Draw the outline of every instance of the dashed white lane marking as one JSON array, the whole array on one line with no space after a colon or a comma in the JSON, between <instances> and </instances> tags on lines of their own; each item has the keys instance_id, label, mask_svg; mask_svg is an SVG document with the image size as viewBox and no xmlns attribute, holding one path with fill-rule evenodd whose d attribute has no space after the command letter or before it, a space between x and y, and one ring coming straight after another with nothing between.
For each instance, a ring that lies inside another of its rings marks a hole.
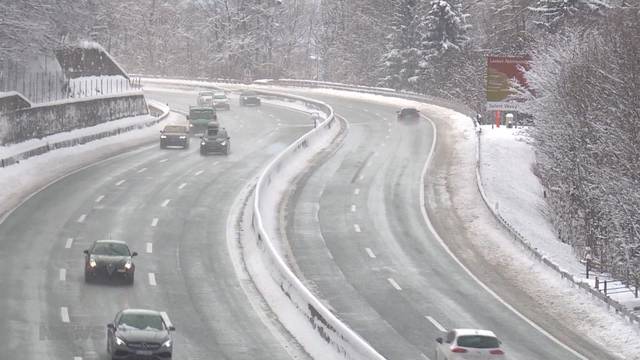
<instances>
[{"instance_id":1,"label":"dashed white lane marking","mask_svg":"<svg viewBox=\"0 0 640 360\"><path fill-rule=\"evenodd\" d=\"M59 269L59 280L61 281L65 281L66 279L66 269Z\"/></svg>"},{"instance_id":2,"label":"dashed white lane marking","mask_svg":"<svg viewBox=\"0 0 640 360\"><path fill-rule=\"evenodd\" d=\"M76 356L75 357L74 355L73 360L82 360L82 357Z\"/></svg>"},{"instance_id":3,"label":"dashed white lane marking","mask_svg":"<svg viewBox=\"0 0 640 360\"><path fill-rule=\"evenodd\" d=\"M195 175L196 176L202 175L201 174L205 171L202 170L200 170L196 172Z\"/></svg>"},{"instance_id":4,"label":"dashed white lane marking","mask_svg":"<svg viewBox=\"0 0 640 360\"><path fill-rule=\"evenodd\" d=\"M78 223L83 223L86 219L87 215L86 214L82 214L77 220Z\"/></svg>"},{"instance_id":5,"label":"dashed white lane marking","mask_svg":"<svg viewBox=\"0 0 640 360\"><path fill-rule=\"evenodd\" d=\"M69 323L70 321L68 309L67 307L61 307L60 309L60 313L61 319L63 323Z\"/></svg>"},{"instance_id":6,"label":"dashed white lane marking","mask_svg":"<svg viewBox=\"0 0 640 360\"><path fill-rule=\"evenodd\" d=\"M96 204L97 203L101 202L104 198L105 196L103 195L101 195L95 199Z\"/></svg>"},{"instance_id":7,"label":"dashed white lane marking","mask_svg":"<svg viewBox=\"0 0 640 360\"><path fill-rule=\"evenodd\" d=\"M390 137L390 135L386 135L385 138L385 139L389 139Z\"/></svg>"},{"instance_id":8,"label":"dashed white lane marking","mask_svg":"<svg viewBox=\"0 0 640 360\"><path fill-rule=\"evenodd\" d=\"M179 189L183 189L187 184L188 183L183 183L177 188Z\"/></svg>"},{"instance_id":9,"label":"dashed white lane marking","mask_svg":"<svg viewBox=\"0 0 640 360\"><path fill-rule=\"evenodd\" d=\"M393 278L387 278L388 281L396 290L401 291L402 289L398 284Z\"/></svg>"},{"instance_id":10,"label":"dashed white lane marking","mask_svg":"<svg viewBox=\"0 0 640 360\"><path fill-rule=\"evenodd\" d=\"M332 260L334 260L334 258L330 251L328 249L327 251L328 257Z\"/></svg>"},{"instance_id":11,"label":"dashed white lane marking","mask_svg":"<svg viewBox=\"0 0 640 360\"><path fill-rule=\"evenodd\" d=\"M73 242L73 238L69 238L66 240L65 247L66 248L68 249L71 248Z\"/></svg>"},{"instance_id":12,"label":"dashed white lane marking","mask_svg":"<svg viewBox=\"0 0 640 360\"><path fill-rule=\"evenodd\" d=\"M354 191L354 195L358 195L360 193L360 189L358 188L357 187Z\"/></svg>"},{"instance_id":13,"label":"dashed white lane marking","mask_svg":"<svg viewBox=\"0 0 640 360\"><path fill-rule=\"evenodd\" d=\"M146 171L147 169L148 168L143 168L137 171L138 173L142 173Z\"/></svg>"},{"instance_id":14,"label":"dashed white lane marking","mask_svg":"<svg viewBox=\"0 0 640 360\"><path fill-rule=\"evenodd\" d=\"M360 175L359 178L359 180L363 180L364 179L364 175Z\"/></svg>"},{"instance_id":15,"label":"dashed white lane marking","mask_svg":"<svg viewBox=\"0 0 640 360\"><path fill-rule=\"evenodd\" d=\"M356 212L356 205L354 204L352 205L351 206L351 212Z\"/></svg>"},{"instance_id":16,"label":"dashed white lane marking","mask_svg":"<svg viewBox=\"0 0 640 360\"><path fill-rule=\"evenodd\" d=\"M151 286L156 286L157 284L156 280L155 275L154 273L148 273L148 277L149 283Z\"/></svg>"},{"instance_id":17,"label":"dashed white lane marking","mask_svg":"<svg viewBox=\"0 0 640 360\"><path fill-rule=\"evenodd\" d=\"M152 253L153 249L153 244L151 242L147 242L146 245L146 252L148 253Z\"/></svg>"},{"instance_id":18,"label":"dashed white lane marking","mask_svg":"<svg viewBox=\"0 0 640 360\"><path fill-rule=\"evenodd\" d=\"M365 250L370 258L371 258L375 259L376 257L376 256L370 248L365 248Z\"/></svg>"},{"instance_id":19,"label":"dashed white lane marking","mask_svg":"<svg viewBox=\"0 0 640 360\"><path fill-rule=\"evenodd\" d=\"M166 158L161 160L158 162L163 163L169 160L170 159Z\"/></svg>"},{"instance_id":20,"label":"dashed white lane marking","mask_svg":"<svg viewBox=\"0 0 640 360\"><path fill-rule=\"evenodd\" d=\"M430 321L433 325L435 327L440 331L443 332L447 332L447 330L436 320L430 316L425 316L426 319Z\"/></svg>"},{"instance_id":21,"label":"dashed white lane marking","mask_svg":"<svg viewBox=\"0 0 640 360\"><path fill-rule=\"evenodd\" d=\"M166 199L161 205L161 207L167 207L170 201L171 201L170 199Z\"/></svg>"},{"instance_id":22,"label":"dashed white lane marking","mask_svg":"<svg viewBox=\"0 0 640 360\"><path fill-rule=\"evenodd\" d=\"M160 218L155 217L157 218L153 218L151 224L152 227L156 227L158 225L159 219Z\"/></svg>"},{"instance_id":23,"label":"dashed white lane marking","mask_svg":"<svg viewBox=\"0 0 640 360\"><path fill-rule=\"evenodd\" d=\"M354 224L353 226L355 231L359 233L360 231L361 233L361 229L359 225L358 224Z\"/></svg>"},{"instance_id":24,"label":"dashed white lane marking","mask_svg":"<svg viewBox=\"0 0 640 360\"><path fill-rule=\"evenodd\" d=\"M122 179L124 180L121 180L115 183L116 186L119 186L126 182L126 180Z\"/></svg>"},{"instance_id":25,"label":"dashed white lane marking","mask_svg":"<svg viewBox=\"0 0 640 360\"><path fill-rule=\"evenodd\" d=\"M389 126L388 131L388 133L391 133L392 130Z\"/></svg>"}]
</instances>

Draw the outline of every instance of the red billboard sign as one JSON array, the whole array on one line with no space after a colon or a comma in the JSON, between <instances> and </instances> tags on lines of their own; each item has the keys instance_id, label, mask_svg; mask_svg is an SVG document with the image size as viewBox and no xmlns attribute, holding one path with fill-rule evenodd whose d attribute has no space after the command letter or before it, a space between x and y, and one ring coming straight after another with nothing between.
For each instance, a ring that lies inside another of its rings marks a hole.
<instances>
[{"instance_id":1,"label":"red billboard sign","mask_svg":"<svg viewBox=\"0 0 640 360\"><path fill-rule=\"evenodd\" d=\"M517 110L518 99L516 94L512 91L512 81L515 81L521 88L529 88L524 74L530 67L530 58L526 56L512 57L514 56L487 56L487 81L486 86L487 106L487 110L503 110L507 111L512 110Z\"/></svg>"}]
</instances>

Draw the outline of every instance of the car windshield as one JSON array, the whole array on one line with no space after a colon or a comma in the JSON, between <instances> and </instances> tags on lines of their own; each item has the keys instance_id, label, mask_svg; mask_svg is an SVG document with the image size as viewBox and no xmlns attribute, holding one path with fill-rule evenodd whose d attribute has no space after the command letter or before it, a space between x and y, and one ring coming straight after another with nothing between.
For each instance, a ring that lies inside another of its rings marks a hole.
<instances>
[{"instance_id":1,"label":"car windshield","mask_svg":"<svg viewBox=\"0 0 640 360\"><path fill-rule=\"evenodd\" d=\"M129 256L130 254L129 250L126 244L118 243L96 243L92 249L91 253L96 255L119 256Z\"/></svg>"},{"instance_id":2,"label":"car windshield","mask_svg":"<svg viewBox=\"0 0 640 360\"><path fill-rule=\"evenodd\" d=\"M461 347L472 348L484 349L493 348L499 348L499 342L497 338L489 336L471 335L467 335L458 337L457 341L457 345Z\"/></svg>"},{"instance_id":3,"label":"car windshield","mask_svg":"<svg viewBox=\"0 0 640 360\"><path fill-rule=\"evenodd\" d=\"M214 113L214 109L192 109L194 110L190 110L190 117L194 117L199 118L203 117L204 118L212 118Z\"/></svg>"},{"instance_id":4,"label":"car windshield","mask_svg":"<svg viewBox=\"0 0 640 360\"><path fill-rule=\"evenodd\" d=\"M243 95L241 96L249 97L256 96L257 94L253 92L246 92L241 94Z\"/></svg>"},{"instance_id":5,"label":"car windshield","mask_svg":"<svg viewBox=\"0 0 640 360\"><path fill-rule=\"evenodd\" d=\"M226 99L226 95L224 94L216 94L214 97L214 98L219 100L220 99Z\"/></svg>"},{"instance_id":6,"label":"car windshield","mask_svg":"<svg viewBox=\"0 0 640 360\"><path fill-rule=\"evenodd\" d=\"M165 132L186 132L186 127L182 126L166 126L164 129Z\"/></svg>"},{"instance_id":7,"label":"car windshield","mask_svg":"<svg viewBox=\"0 0 640 360\"><path fill-rule=\"evenodd\" d=\"M201 92L200 91L199 96L203 97L207 96L209 97L213 96L213 93L211 92Z\"/></svg>"},{"instance_id":8,"label":"car windshield","mask_svg":"<svg viewBox=\"0 0 640 360\"><path fill-rule=\"evenodd\" d=\"M122 315L119 321L118 327L122 329L149 330L155 330L159 331L164 329L163 321L161 316L152 314L146 314L128 313Z\"/></svg>"},{"instance_id":9,"label":"car windshield","mask_svg":"<svg viewBox=\"0 0 640 360\"><path fill-rule=\"evenodd\" d=\"M403 109L402 112L403 115L412 115L417 113L417 110L412 108L406 108L408 109Z\"/></svg>"}]
</instances>

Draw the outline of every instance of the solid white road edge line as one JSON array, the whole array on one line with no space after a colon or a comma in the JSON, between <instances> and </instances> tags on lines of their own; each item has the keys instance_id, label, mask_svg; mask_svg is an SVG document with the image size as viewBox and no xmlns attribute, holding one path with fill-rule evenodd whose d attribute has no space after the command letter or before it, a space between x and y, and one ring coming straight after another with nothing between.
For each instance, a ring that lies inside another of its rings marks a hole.
<instances>
[{"instance_id":1,"label":"solid white road edge line","mask_svg":"<svg viewBox=\"0 0 640 360\"><path fill-rule=\"evenodd\" d=\"M70 248L71 248L73 242L73 238L68 238L65 244L65 248L69 249Z\"/></svg>"},{"instance_id":2,"label":"solid white road edge line","mask_svg":"<svg viewBox=\"0 0 640 360\"><path fill-rule=\"evenodd\" d=\"M158 225L159 219L160 218L155 217L157 218L153 218L151 224L152 227L156 227Z\"/></svg>"},{"instance_id":3,"label":"solid white road edge line","mask_svg":"<svg viewBox=\"0 0 640 360\"><path fill-rule=\"evenodd\" d=\"M154 273L148 273L148 280L150 285L152 286L156 286L157 284L156 280L155 275Z\"/></svg>"},{"instance_id":4,"label":"solid white road edge line","mask_svg":"<svg viewBox=\"0 0 640 360\"><path fill-rule=\"evenodd\" d=\"M421 177L420 196L420 209L424 220L427 226L439 243L452 259L480 286L495 299L513 313L549 339L569 352L580 359L585 360L589 360L588 358L563 343L536 323L528 318L503 299L477 277L459 260L442 239L431 222L426 211L425 195L424 190L425 179L428 168L432 159L437 141L437 131L436 126L432 119L423 115L430 123L433 130L434 138L427 160L424 165Z\"/></svg>"},{"instance_id":5,"label":"solid white road edge line","mask_svg":"<svg viewBox=\"0 0 640 360\"><path fill-rule=\"evenodd\" d=\"M65 281L66 279L66 269L59 269L59 280L61 281Z\"/></svg>"},{"instance_id":6,"label":"solid white road edge line","mask_svg":"<svg viewBox=\"0 0 640 360\"><path fill-rule=\"evenodd\" d=\"M161 207L167 207L167 206L171 200L170 199L166 199L161 205Z\"/></svg>"},{"instance_id":7,"label":"solid white road edge line","mask_svg":"<svg viewBox=\"0 0 640 360\"><path fill-rule=\"evenodd\" d=\"M153 249L153 244L151 242L147 242L146 245L146 252L148 253L152 253Z\"/></svg>"},{"instance_id":8,"label":"solid white road edge line","mask_svg":"<svg viewBox=\"0 0 640 360\"><path fill-rule=\"evenodd\" d=\"M360 231L361 233L361 229L359 225L358 224L354 224L353 226L355 231L359 233Z\"/></svg>"},{"instance_id":9,"label":"solid white road edge line","mask_svg":"<svg viewBox=\"0 0 640 360\"><path fill-rule=\"evenodd\" d=\"M365 250L370 258L371 258L375 259L376 257L376 256L370 248L365 248Z\"/></svg>"},{"instance_id":10,"label":"solid white road edge line","mask_svg":"<svg viewBox=\"0 0 640 360\"><path fill-rule=\"evenodd\" d=\"M82 214L77 220L78 223L83 223L86 219L87 215L86 214Z\"/></svg>"},{"instance_id":11,"label":"solid white road edge line","mask_svg":"<svg viewBox=\"0 0 640 360\"><path fill-rule=\"evenodd\" d=\"M103 195L101 195L97 198L96 198L95 202L97 203L101 202L104 198L105 196Z\"/></svg>"},{"instance_id":12,"label":"solid white road edge line","mask_svg":"<svg viewBox=\"0 0 640 360\"><path fill-rule=\"evenodd\" d=\"M430 316L425 316L426 319L430 321L432 325L438 329L440 331L446 333L447 331L439 322L432 317Z\"/></svg>"},{"instance_id":13,"label":"solid white road edge line","mask_svg":"<svg viewBox=\"0 0 640 360\"><path fill-rule=\"evenodd\" d=\"M64 323L69 323L70 321L68 310L68 308L66 307L61 307L60 310L61 321Z\"/></svg>"},{"instance_id":14,"label":"solid white road edge line","mask_svg":"<svg viewBox=\"0 0 640 360\"><path fill-rule=\"evenodd\" d=\"M387 278L388 281L396 290L401 291L402 289L398 284L393 278Z\"/></svg>"}]
</instances>

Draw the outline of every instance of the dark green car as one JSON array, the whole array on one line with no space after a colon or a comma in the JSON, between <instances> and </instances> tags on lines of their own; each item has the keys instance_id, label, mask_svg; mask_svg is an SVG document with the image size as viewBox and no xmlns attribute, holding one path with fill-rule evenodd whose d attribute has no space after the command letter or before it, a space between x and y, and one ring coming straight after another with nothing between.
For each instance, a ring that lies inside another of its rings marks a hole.
<instances>
[{"instance_id":1,"label":"dark green car","mask_svg":"<svg viewBox=\"0 0 640 360\"><path fill-rule=\"evenodd\" d=\"M190 134L202 134L206 131L208 123L212 121L217 121L217 116L215 108L211 106L190 106L189 111L189 115L187 116L190 126Z\"/></svg>"}]
</instances>

